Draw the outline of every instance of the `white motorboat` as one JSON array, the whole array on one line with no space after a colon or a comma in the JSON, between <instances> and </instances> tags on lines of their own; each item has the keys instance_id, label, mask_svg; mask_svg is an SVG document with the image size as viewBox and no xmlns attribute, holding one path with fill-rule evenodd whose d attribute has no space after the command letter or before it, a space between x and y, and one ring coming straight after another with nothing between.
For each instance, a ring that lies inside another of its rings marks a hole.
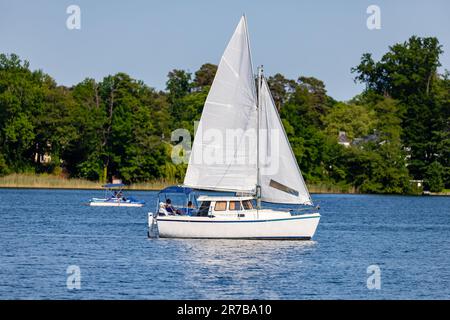
<instances>
[{"instance_id":1,"label":"white motorboat","mask_svg":"<svg viewBox=\"0 0 450 320\"><path fill-rule=\"evenodd\" d=\"M246 18L243 16L240 21L221 59L216 75L207 98L195 137L183 186L164 190L186 195L186 201L179 207L174 206L166 195L165 202L160 199L156 210L148 214L149 237L157 233L160 237L175 238L265 239L311 239L315 233L321 216L314 206L283 127L261 67L255 80L252 65ZM200 191L227 192L226 195L203 194L193 200L190 195L194 189ZM276 208L275 204L291 205L291 210Z\"/></svg>"},{"instance_id":2,"label":"white motorboat","mask_svg":"<svg viewBox=\"0 0 450 320\"><path fill-rule=\"evenodd\" d=\"M105 190L105 198L91 198L88 203L89 206L116 207L141 207L146 203L142 200L138 200L132 197L125 197L123 194L123 187L125 187L125 184L119 183L109 183L111 184L106 184L102 186Z\"/></svg>"}]
</instances>

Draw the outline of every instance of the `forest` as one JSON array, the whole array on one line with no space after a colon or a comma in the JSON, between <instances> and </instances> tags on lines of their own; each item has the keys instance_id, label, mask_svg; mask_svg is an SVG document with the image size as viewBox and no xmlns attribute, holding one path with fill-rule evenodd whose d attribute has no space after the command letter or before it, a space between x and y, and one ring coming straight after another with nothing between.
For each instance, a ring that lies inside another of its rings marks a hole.
<instances>
[{"instance_id":1,"label":"forest","mask_svg":"<svg viewBox=\"0 0 450 320\"><path fill-rule=\"evenodd\" d=\"M355 81L365 85L365 91L348 101L337 101L328 95L324 82L313 77L301 75L296 79L289 79L278 73L268 77L268 82L298 163L308 185L321 183L351 187L362 193L404 194L417 192L417 187L412 181L423 180L425 191L438 192L450 188L450 80L448 71L439 73L443 49L437 38L413 36L405 42L392 45L379 61L374 60L370 53L365 53L350 71ZM115 177L131 183L163 179L182 182L186 168L186 164L173 164L170 153L176 142L171 141L171 131L184 127L194 134L194 122L199 120L205 100L217 68L214 64L206 63L193 73L183 70L172 70L167 74L166 90L159 91L124 73L106 76L99 82L88 78L70 87L58 85L52 77L41 70L30 70L29 62L12 53L0 54L0 176L16 173L44 173L103 182Z\"/></svg>"}]
</instances>

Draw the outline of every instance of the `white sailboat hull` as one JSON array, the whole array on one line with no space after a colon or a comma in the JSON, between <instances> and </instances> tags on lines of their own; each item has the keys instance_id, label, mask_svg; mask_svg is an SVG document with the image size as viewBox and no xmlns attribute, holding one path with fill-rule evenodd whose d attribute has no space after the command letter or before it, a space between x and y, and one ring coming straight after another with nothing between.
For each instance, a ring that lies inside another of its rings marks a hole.
<instances>
[{"instance_id":1,"label":"white sailboat hull","mask_svg":"<svg viewBox=\"0 0 450 320\"><path fill-rule=\"evenodd\" d=\"M312 238L316 231L320 218L320 213L311 213L313 214L294 215L292 216L280 215L280 217L269 217L263 214L258 218L250 217L246 219L218 217L211 218L207 217L169 216L157 217L157 224L160 238L198 238L221 239L275 239L308 240ZM155 222L152 213L149 213L149 230Z\"/></svg>"}]
</instances>

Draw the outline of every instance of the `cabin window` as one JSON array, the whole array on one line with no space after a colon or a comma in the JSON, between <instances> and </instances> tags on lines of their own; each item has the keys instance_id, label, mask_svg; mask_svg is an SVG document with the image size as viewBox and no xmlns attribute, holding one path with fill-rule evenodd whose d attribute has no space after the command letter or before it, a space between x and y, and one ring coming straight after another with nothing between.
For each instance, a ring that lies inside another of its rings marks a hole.
<instances>
[{"instance_id":1,"label":"cabin window","mask_svg":"<svg viewBox=\"0 0 450 320\"><path fill-rule=\"evenodd\" d=\"M245 210L249 210L253 209L253 206L251 201L250 200L246 200L242 202L243 206Z\"/></svg>"},{"instance_id":2,"label":"cabin window","mask_svg":"<svg viewBox=\"0 0 450 320\"><path fill-rule=\"evenodd\" d=\"M219 201L215 203L215 206L214 210L217 211L225 211L227 206L227 202L225 201Z\"/></svg>"},{"instance_id":3,"label":"cabin window","mask_svg":"<svg viewBox=\"0 0 450 320\"><path fill-rule=\"evenodd\" d=\"M207 216L208 214L211 202L209 201L203 201L200 207L198 212L198 216Z\"/></svg>"},{"instance_id":4,"label":"cabin window","mask_svg":"<svg viewBox=\"0 0 450 320\"><path fill-rule=\"evenodd\" d=\"M230 211L241 210L241 205L240 201L230 201L229 204L229 209Z\"/></svg>"}]
</instances>

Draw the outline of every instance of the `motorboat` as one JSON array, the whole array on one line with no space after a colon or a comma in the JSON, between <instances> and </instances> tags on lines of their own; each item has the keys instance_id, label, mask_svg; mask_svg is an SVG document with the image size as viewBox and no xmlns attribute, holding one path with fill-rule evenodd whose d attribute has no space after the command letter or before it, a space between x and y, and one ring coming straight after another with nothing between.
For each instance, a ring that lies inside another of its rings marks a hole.
<instances>
[{"instance_id":1,"label":"motorboat","mask_svg":"<svg viewBox=\"0 0 450 320\"><path fill-rule=\"evenodd\" d=\"M105 189L105 197L101 198L91 198L89 201L89 206L99 206L106 207L104 206L113 207L141 207L145 205L145 201L141 200L138 200L133 197L128 197L123 194L123 189L126 185L122 183L109 183L111 184L106 184L101 187Z\"/></svg>"}]
</instances>

